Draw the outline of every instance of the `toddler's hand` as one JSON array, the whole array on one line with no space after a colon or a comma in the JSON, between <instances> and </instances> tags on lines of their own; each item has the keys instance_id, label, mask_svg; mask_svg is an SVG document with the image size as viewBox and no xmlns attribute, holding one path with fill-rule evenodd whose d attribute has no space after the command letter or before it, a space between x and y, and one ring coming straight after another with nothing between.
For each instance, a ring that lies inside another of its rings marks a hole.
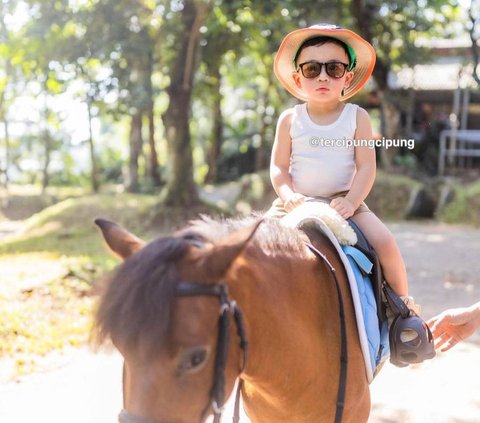
<instances>
[{"instance_id":1,"label":"toddler's hand","mask_svg":"<svg viewBox=\"0 0 480 423\"><path fill-rule=\"evenodd\" d=\"M330 206L334 208L344 219L347 219L353 215L355 211L354 205L347 199L344 197L337 197L339 198L335 198L330 202Z\"/></svg>"},{"instance_id":2,"label":"toddler's hand","mask_svg":"<svg viewBox=\"0 0 480 423\"><path fill-rule=\"evenodd\" d=\"M284 209L288 212L299 206L305 202L306 198L305 196L299 193L292 193L294 194L290 195L284 203Z\"/></svg>"}]
</instances>

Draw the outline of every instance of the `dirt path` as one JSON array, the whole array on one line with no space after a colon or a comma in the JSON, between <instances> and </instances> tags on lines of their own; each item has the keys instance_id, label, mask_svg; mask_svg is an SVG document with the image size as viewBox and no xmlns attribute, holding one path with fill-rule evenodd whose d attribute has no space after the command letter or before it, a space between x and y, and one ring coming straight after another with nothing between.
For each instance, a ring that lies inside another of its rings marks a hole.
<instances>
[{"instance_id":1,"label":"dirt path","mask_svg":"<svg viewBox=\"0 0 480 423\"><path fill-rule=\"evenodd\" d=\"M399 369L387 364L371 386L372 398L372 411L369 423L480 423L480 335L476 334L472 339L429 362L406 369ZM121 403L120 358L117 354L106 353L94 354L86 350L78 350L63 358L61 366L54 371L30 376L18 382L0 385L0 422L30 423L34 421L41 423L114 423ZM406 260L411 282L411 292L423 306L425 317L429 317L449 307L469 304L480 299L480 231L470 228L428 223L401 223L389 225L396 236ZM224 422L231 422L227 415ZM249 423L245 417L241 423Z\"/></svg>"},{"instance_id":2,"label":"dirt path","mask_svg":"<svg viewBox=\"0 0 480 423\"><path fill-rule=\"evenodd\" d=\"M25 225L24 221L20 221L4 220L5 221L0 221L0 239L4 238L8 236L20 233L23 229L24 229Z\"/></svg>"}]
</instances>

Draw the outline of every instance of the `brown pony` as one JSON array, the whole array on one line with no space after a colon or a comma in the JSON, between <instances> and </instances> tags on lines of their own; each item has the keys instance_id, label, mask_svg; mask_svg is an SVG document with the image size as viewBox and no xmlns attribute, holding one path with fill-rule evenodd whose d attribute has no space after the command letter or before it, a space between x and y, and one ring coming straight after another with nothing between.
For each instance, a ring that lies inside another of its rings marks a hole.
<instances>
[{"instance_id":1,"label":"brown pony","mask_svg":"<svg viewBox=\"0 0 480 423\"><path fill-rule=\"evenodd\" d=\"M237 378L242 381L241 392L245 411L253 423L310 423L335 421L339 383L341 339L338 298L333 274L325 262L318 259L306 245L301 231L284 227L278 221L266 220L260 225L254 218L220 221L205 218L194 222L174 236L159 238L147 244L114 223L103 220L96 220L110 248L125 260L110 277L99 306L96 322L100 340L110 337L124 358L124 408L118 420L123 423L202 423L222 405L222 392L227 397L232 391ZM336 252L326 239L321 239L318 245L335 269L345 306L348 364L343 423L367 422L370 408L370 397L351 299L345 273ZM233 311L238 319L228 326L218 316L230 317ZM242 348L249 345L247 366ZM227 329L222 336L220 326Z\"/></svg>"}]
</instances>

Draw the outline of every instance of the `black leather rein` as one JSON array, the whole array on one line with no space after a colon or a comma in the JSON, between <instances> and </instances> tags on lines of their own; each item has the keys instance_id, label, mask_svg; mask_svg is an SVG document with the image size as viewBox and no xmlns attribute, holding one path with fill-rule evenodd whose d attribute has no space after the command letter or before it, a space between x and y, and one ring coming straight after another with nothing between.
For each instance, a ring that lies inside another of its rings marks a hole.
<instances>
[{"instance_id":1,"label":"black leather rein","mask_svg":"<svg viewBox=\"0 0 480 423\"><path fill-rule=\"evenodd\" d=\"M220 312L218 334L218 338L215 361L213 385L210 392L210 399L203 412L200 422L204 422L212 409L214 416L214 423L220 423L225 401L225 371L228 357L231 313L232 314L236 325L237 333L240 339L240 347L243 353L242 362L240 367L239 374L243 372L247 364L248 352L248 346L242 312L235 301L230 300L228 293L228 288L225 283L213 284L209 284L193 282L179 282L176 287L176 297L205 296L213 296L219 298L220 308ZM133 415L124 409L119 416L119 423L162 423L148 421L137 416ZM234 421L236 423L239 421L239 407L241 384L241 379L237 387Z\"/></svg>"}]
</instances>

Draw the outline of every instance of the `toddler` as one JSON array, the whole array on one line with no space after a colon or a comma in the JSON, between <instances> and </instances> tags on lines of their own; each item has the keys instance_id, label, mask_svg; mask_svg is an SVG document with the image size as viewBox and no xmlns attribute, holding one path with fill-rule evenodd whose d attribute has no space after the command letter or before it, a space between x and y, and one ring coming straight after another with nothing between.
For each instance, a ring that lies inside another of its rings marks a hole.
<instances>
[{"instance_id":1,"label":"toddler","mask_svg":"<svg viewBox=\"0 0 480 423\"><path fill-rule=\"evenodd\" d=\"M346 101L360 90L372 73L375 63L375 52L372 46L354 32L332 25L317 25L294 31L285 37L275 58L274 71L281 84L303 103L284 111L279 117L271 159L270 174L273 186L278 196L267 213L266 217L281 217L311 197L327 201L345 219L352 218L363 232L378 254L385 278L393 289L412 310L413 298L408 297L408 285L405 265L393 235L364 202L374 183L376 172L375 149L368 145L361 145L353 140L372 140L372 130L369 115L364 109Z\"/></svg>"}]
</instances>

